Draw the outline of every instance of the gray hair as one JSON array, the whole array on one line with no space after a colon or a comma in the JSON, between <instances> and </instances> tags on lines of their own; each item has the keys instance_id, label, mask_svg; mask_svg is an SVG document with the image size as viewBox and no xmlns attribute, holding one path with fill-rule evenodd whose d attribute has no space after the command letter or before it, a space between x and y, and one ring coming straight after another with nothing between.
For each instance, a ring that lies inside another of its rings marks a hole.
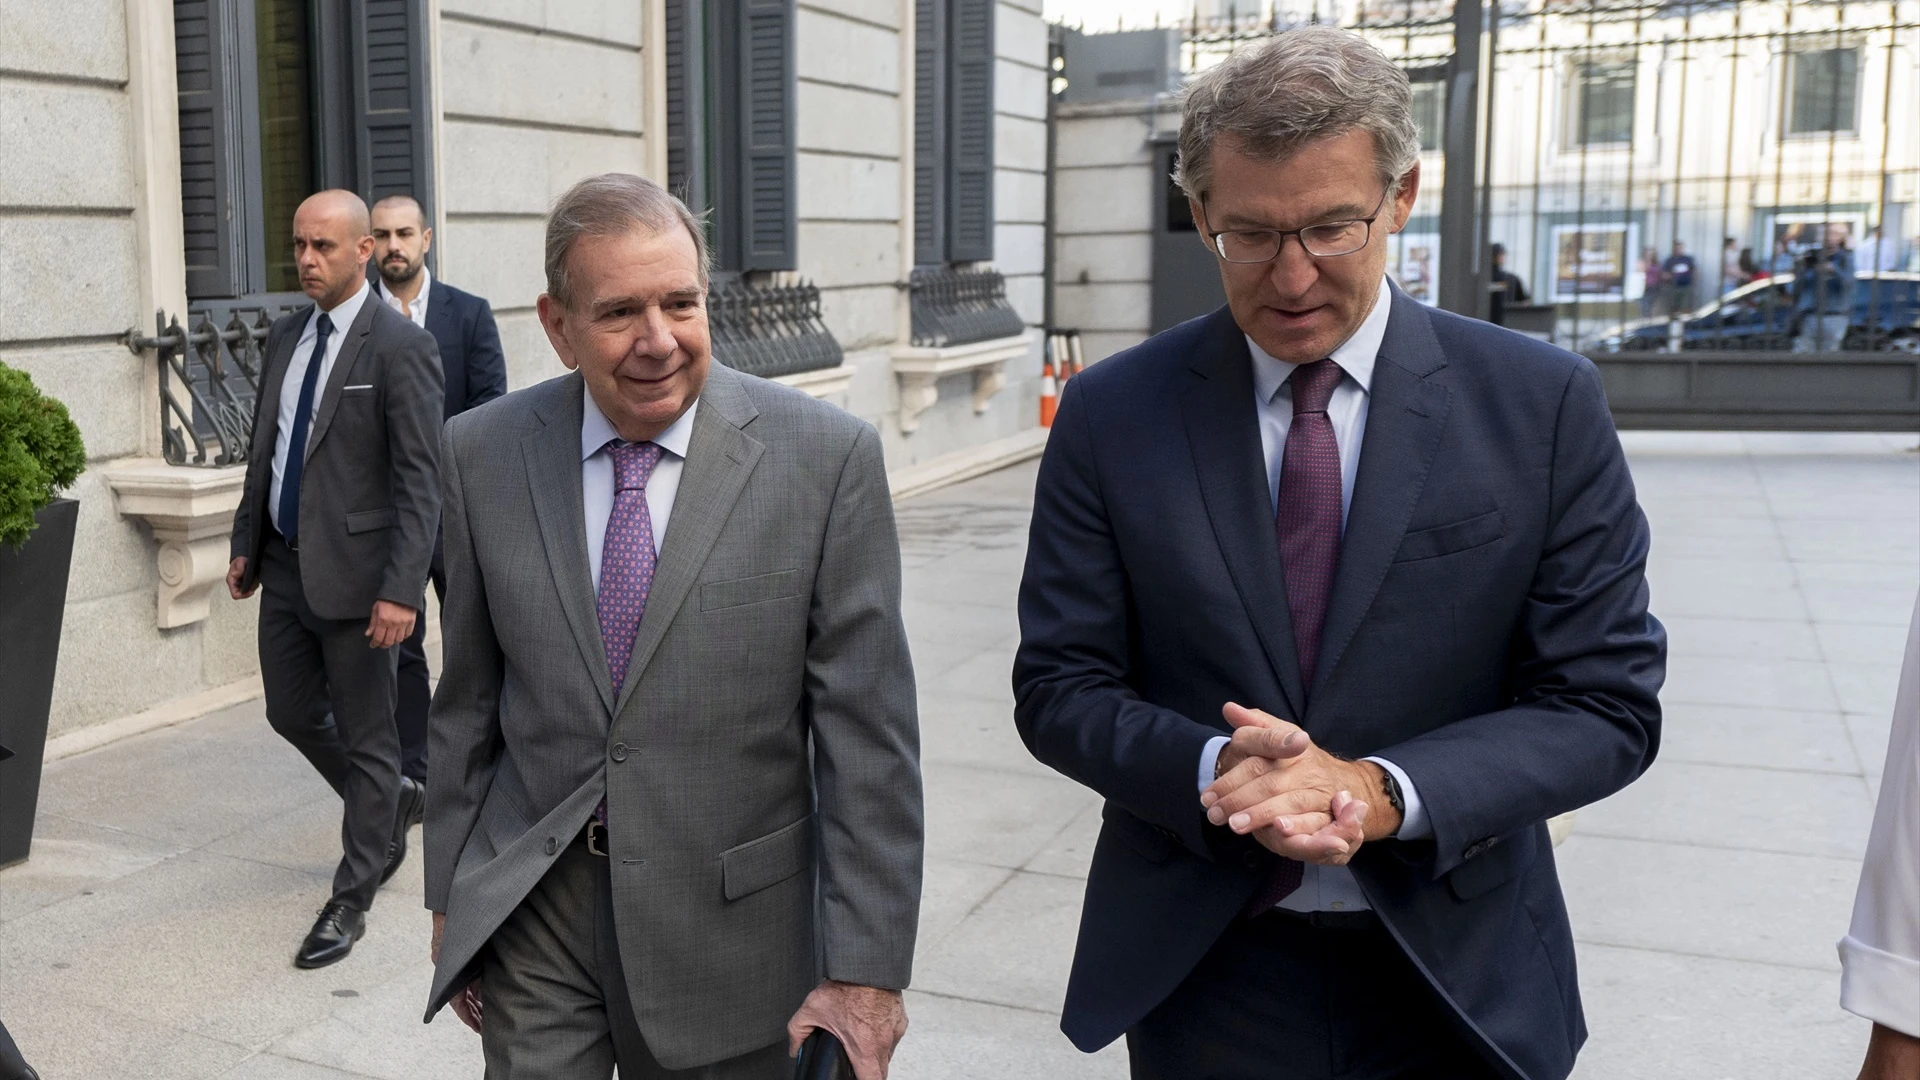
<instances>
[{"instance_id":1,"label":"gray hair","mask_svg":"<svg viewBox=\"0 0 1920 1080\"><path fill-rule=\"evenodd\" d=\"M1175 178L1190 197L1204 201L1211 178L1211 153L1219 136L1231 137L1246 154L1265 160L1283 160L1313 141L1363 129L1373 137L1377 175L1392 193L1419 158L1419 134L1411 114L1411 86L1407 75L1378 49L1355 33L1325 26L1306 26L1280 33L1259 46L1239 51L1198 77L1185 92L1179 142L1180 164Z\"/></svg>"},{"instance_id":2,"label":"gray hair","mask_svg":"<svg viewBox=\"0 0 1920 1080\"><path fill-rule=\"evenodd\" d=\"M633 174L613 172L582 179L558 199L548 216L545 247L545 268L548 294L564 305L572 305L571 283L567 260L572 246L580 236L618 236L639 227L656 234L679 226L685 229L694 243L701 285L707 285L711 258L701 220L684 203L655 181Z\"/></svg>"}]
</instances>

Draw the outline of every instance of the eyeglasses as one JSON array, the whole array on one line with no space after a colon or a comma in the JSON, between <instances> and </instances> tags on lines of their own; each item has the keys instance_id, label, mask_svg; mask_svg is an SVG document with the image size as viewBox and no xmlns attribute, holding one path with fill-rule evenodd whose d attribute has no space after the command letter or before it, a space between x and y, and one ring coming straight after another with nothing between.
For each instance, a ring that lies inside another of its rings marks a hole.
<instances>
[{"instance_id":1,"label":"eyeglasses","mask_svg":"<svg viewBox=\"0 0 1920 1080\"><path fill-rule=\"evenodd\" d=\"M1373 213L1363 218L1325 222L1294 230L1245 230L1210 232L1213 247L1220 258L1229 263L1256 264L1269 262L1278 256L1287 237L1294 236L1309 255L1323 258L1347 255L1363 249L1369 243L1371 225L1377 220L1384 206L1388 192L1384 191Z\"/></svg>"}]
</instances>

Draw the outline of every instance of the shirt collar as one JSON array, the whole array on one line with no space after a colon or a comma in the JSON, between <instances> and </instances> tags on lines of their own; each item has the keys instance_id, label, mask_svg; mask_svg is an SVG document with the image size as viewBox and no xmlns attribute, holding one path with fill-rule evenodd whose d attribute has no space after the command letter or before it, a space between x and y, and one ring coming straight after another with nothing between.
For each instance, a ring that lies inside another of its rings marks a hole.
<instances>
[{"instance_id":1,"label":"shirt collar","mask_svg":"<svg viewBox=\"0 0 1920 1080\"><path fill-rule=\"evenodd\" d=\"M621 439L620 434L599 407L583 382L583 412L581 438L581 457L583 461L602 450L609 441ZM676 421L651 441L665 450L684 460L690 443L694 419L698 406L697 399Z\"/></svg>"},{"instance_id":2,"label":"shirt collar","mask_svg":"<svg viewBox=\"0 0 1920 1080\"><path fill-rule=\"evenodd\" d=\"M1377 356L1384 338L1392 303L1391 287L1383 276L1372 308L1358 329L1342 344L1333 351L1330 358L1366 392L1370 392L1370 384ZM1271 404L1298 365L1272 358L1249 335L1246 339L1253 360L1255 385L1260 401Z\"/></svg>"},{"instance_id":3,"label":"shirt collar","mask_svg":"<svg viewBox=\"0 0 1920 1080\"><path fill-rule=\"evenodd\" d=\"M358 290L331 310L322 312L316 303L313 322L317 322L318 315L323 313L328 316L336 333L344 331L353 324L370 292L369 284L363 278Z\"/></svg>"},{"instance_id":4,"label":"shirt collar","mask_svg":"<svg viewBox=\"0 0 1920 1080\"><path fill-rule=\"evenodd\" d=\"M428 301L432 282L431 274L427 267L423 266L419 273L421 281L421 288L414 301L414 305L423 305ZM379 289L383 300L390 303L396 298L383 277L379 277Z\"/></svg>"}]
</instances>

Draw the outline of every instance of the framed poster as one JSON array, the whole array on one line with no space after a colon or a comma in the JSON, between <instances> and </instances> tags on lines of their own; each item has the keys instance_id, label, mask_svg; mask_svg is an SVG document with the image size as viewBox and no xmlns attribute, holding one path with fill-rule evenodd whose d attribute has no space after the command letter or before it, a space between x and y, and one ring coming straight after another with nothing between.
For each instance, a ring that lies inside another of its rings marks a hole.
<instances>
[{"instance_id":1,"label":"framed poster","mask_svg":"<svg viewBox=\"0 0 1920 1080\"><path fill-rule=\"evenodd\" d=\"M1440 234L1436 232L1402 232L1391 237L1388 258L1388 271L1398 285L1411 298L1431 306L1438 302L1437 279L1440 263Z\"/></svg>"},{"instance_id":2,"label":"framed poster","mask_svg":"<svg viewBox=\"0 0 1920 1080\"><path fill-rule=\"evenodd\" d=\"M1644 293L1644 279L1637 262L1639 235L1637 222L1614 222L1552 226L1553 279L1552 298L1555 303L1588 302L1617 302L1639 298Z\"/></svg>"}]
</instances>

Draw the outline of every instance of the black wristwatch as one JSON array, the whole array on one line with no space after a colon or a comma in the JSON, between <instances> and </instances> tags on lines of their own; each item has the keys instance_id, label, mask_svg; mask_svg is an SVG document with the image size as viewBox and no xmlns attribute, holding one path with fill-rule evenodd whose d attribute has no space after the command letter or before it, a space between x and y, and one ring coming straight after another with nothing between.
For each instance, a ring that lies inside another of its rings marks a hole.
<instances>
[{"instance_id":1,"label":"black wristwatch","mask_svg":"<svg viewBox=\"0 0 1920 1080\"><path fill-rule=\"evenodd\" d=\"M1393 772L1383 766L1381 770L1382 776L1382 789L1388 803L1401 818L1401 824L1404 824L1405 806L1402 790ZM1396 825L1395 836L1400 829Z\"/></svg>"}]
</instances>

